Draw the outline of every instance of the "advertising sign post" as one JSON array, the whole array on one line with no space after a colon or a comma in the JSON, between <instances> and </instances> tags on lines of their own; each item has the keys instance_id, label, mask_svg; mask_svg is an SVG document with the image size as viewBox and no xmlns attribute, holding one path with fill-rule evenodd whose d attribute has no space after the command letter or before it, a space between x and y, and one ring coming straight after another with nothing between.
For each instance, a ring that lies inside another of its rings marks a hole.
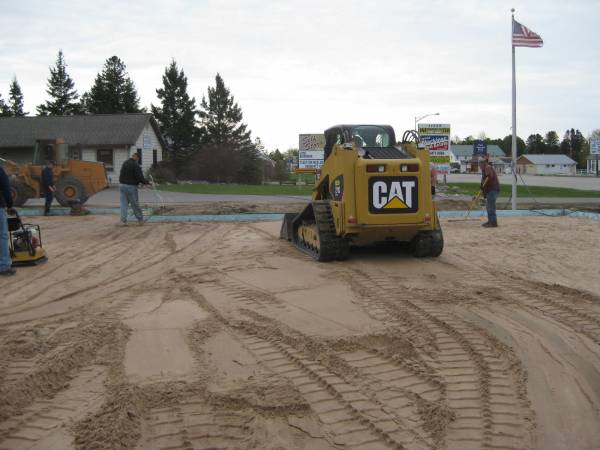
<instances>
[{"instance_id":1,"label":"advertising sign post","mask_svg":"<svg viewBox=\"0 0 600 450\"><path fill-rule=\"evenodd\" d=\"M439 174L447 175L450 171L450 124L424 124L418 123L418 130L422 146L428 149L432 166L436 169Z\"/></svg>"},{"instance_id":2,"label":"advertising sign post","mask_svg":"<svg viewBox=\"0 0 600 450\"><path fill-rule=\"evenodd\" d=\"M599 174L599 167L600 145L600 137L592 137L590 140L590 154L592 154L596 156L595 167L596 165L596 176L600 175Z\"/></svg>"},{"instance_id":3,"label":"advertising sign post","mask_svg":"<svg viewBox=\"0 0 600 450\"><path fill-rule=\"evenodd\" d=\"M481 140L476 140L473 145L473 156L483 156L487 155L487 144L485 141Z\"/></svg>"},{"instance_id":4,"label":"advertising sign post","mask_svg":"<svg viewBox=\"0 0 600 450\"><path fill-rule=\"evenodd\" d=\"M324 154L325 138L323 134L299 134L299 150L298 167L297 172L308 172L315 173L319 171L324 161Z\"/></svg>"}]
</instances>

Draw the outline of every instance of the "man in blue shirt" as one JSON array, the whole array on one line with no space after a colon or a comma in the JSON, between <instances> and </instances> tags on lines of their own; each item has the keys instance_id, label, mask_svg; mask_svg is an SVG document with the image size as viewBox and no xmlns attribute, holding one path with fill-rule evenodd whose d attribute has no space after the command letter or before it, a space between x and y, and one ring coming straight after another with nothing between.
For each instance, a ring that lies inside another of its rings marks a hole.
<instances>
[{"instance_id":1,"label":"man in blue shirt","mask_svg":"<svg viewBox=\"0 0 600 450\"><path fill-rule=\"evenodd\" d=\"M54 183L53 165L53 161L47 161L41 175L42 189L45 195L45 202L44 215L48 216L50 211L50 207L53 200L53 195L56 190Z\"/></svg>"},{"instance_id":2,"label":"man in blue shirt","mask_svg":"<svg viewBox=\"0 0 600 450\"><path fill-rule=\"evenodd\" d=\"M12 267L12 261L10 256L8 224L7 219L7 210L12 211L12 197L9 180L3 168L0 165L0 276L7 276L14 275L15 271Z\"/></svg>"}]
</instances>

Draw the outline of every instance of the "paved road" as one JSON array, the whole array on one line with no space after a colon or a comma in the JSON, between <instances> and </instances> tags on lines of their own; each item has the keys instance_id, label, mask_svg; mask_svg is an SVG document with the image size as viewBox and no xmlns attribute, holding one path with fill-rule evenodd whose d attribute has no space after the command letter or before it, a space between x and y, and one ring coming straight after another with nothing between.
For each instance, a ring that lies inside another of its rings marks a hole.
<instances>
[{"instance_id":1,"label":"paved road","mask_svg":"<svg viewBox=\"0 0 600 450\"><path fill-rule=\"evenodd\" d=\"M524 184L532 186L559 187L586 190L596 190L600 191L600 177L588 177L580 176L576 177L562 176L546 176L522 175L522 179L518 178L518 185ZM448 182L479 182L481 176L477 174L450 174L446 176ZM510 175L500 175L500 183L508 185L512 184L512 179Z\"/></svg>"}]
</instances>

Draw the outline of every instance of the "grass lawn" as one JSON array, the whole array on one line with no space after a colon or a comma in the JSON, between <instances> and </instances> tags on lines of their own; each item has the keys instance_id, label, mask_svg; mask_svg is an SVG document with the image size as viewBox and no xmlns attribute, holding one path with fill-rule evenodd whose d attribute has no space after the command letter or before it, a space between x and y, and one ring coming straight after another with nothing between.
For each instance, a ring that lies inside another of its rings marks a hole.
<instances>
[{"instance_id":1,"label":"grass lawn","mask_svg":"<svg viewBox=\"0 0 600 450\"><path fill-rule=\"evenodd\" d=\"M205 194L219 194L242 195L277 195L310 196L312 191L312 185L303 186L287 185L255 185L233 184L178 184L176 185L160 185L158 188L165 191Z\"/></svg>"},{"instance_id":2,"label":"grass lawn","mask_svg":"<svg viewBox=\"0 0 600 450\"><path fill-rule=\"evenodd\" d=\"M159 189L164 191L209 194L252 195L277 195L310 196L312 189L312 183L305 186L285 185L255 185L233 184L179 184L175 185L160 185ZM534 197L538 198L549 197L567 198L571 197L592 198L600 198L600 191L589 191L566 188L531 186L526 187L522 185L518 187L518 197ZM462 183L448 183L449 188L455 187L459 189L458 193L465 195L474 195L478 192L479 184L464 182ZM511 185L502 184L500 196L505 197L511 197Z\"/></svg>"},{"instance_id":3,"label":"grass lawn","mask_svg":"<svg viewBox=\"0 0 600 450\"><path fill-rule=\"evenodd\" d=\"M579 190L570 188L531 186L517 185L517 193L518 197L534 197L538 198L548 197L567 198L571 197L592 198L600 198L600 191ZM479 184L475 183L462 182L460 183L447 183L450 189L454 187L459 189L458 193L465 195L474 195L478 192ZM500 197L510 197L512 192L512 185L501 184L501 188Z\"/></svg>"}]
</instances>

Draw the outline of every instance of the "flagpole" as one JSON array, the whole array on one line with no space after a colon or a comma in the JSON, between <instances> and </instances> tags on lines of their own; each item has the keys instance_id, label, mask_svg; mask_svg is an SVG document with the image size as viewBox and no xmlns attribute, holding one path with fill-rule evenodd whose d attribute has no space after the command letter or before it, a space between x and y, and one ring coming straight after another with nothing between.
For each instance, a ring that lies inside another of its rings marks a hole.
<instances>
[{"instance_id":1,"label":"flagpole","mask_svg":"<svg viewBox=\"0 0 600 450\"><path fill-rule=\"evenodd\" d=\"M511 36L512 58L512 150L512 173L513 177L512 182L512 210L517 210L517 177L516 172L517 168L516 165L517 143L516 118L516 82L515 59L515 47L512 41L513 40L514 20L514 14L515 10L513 7L511 10L512 15L511 26Z\"/></svg>"}]
</instances>

